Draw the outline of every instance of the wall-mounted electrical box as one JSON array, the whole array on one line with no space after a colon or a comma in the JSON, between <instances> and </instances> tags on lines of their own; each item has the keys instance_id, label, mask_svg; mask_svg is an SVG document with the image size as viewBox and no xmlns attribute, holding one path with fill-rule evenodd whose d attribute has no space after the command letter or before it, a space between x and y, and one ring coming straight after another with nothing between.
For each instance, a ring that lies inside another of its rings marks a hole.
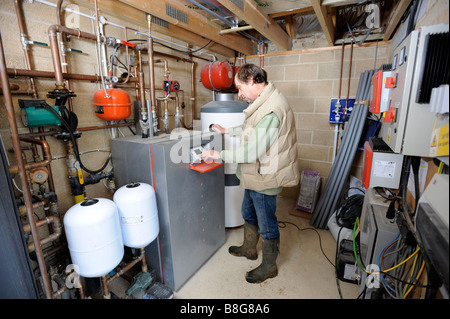
<instances>
[{"instance_id":1,"label":"wall-mounted electrical box","mask_svg":"<svg viewBox=\"0 0 450 319\"><path fill-rule=\"evenodd\" d=\"M383 199L380 195L378 195L374 188L369 188L366 192L361 213L360 224L360 258L363 264L367 267L368 270L378 274L379 269L373 267L378 265L378 258L380 254L388 244L394 240L399 231L396 223L392 223L392 220L386 218L386 213L388 209L389 203ZM377 291L378 285L373 285L375 277L371 279L367 273L358 269L357 271L361 277L359 284L361 298L368 299L372 298L372 294ZM393 266L395 261L395 255L386 255L383 263L386 269Z\"/></svg>"},{"instance_id":2,"label":"wall-mounted electrical box","mask_svg":"<svg viewBox=\"0 0 450 319\"><path fill-rule=\"evenodd\" d=\"M384 141L378 138L373 138L364 143L364 160L362 172L362 181L365 188L382 187L397 189L399 186L403 161L403 155L394 153L391 151Z\"/></svg>"},{"instance_id":3,"label":"wall-mounted electrical box","mask_svg":"<svg viewBox=\"0 0 450 319\"><path fill-rule=\"evenodd\" d=\"M446 123L440 123L440 119L436 117L435 113L430 112L429 102L418 99L423 86L423 76L425 72L429 67L425 67L425 62L428 57L433 54L439 57L442 53L430 53L428 49L429 36L437 33L448 32L448 24L437 25L424 27L414 31L400 43L393 53L392 64L392 78L396 82L390 93L390 102L389 109L384 112L382 120L382 125L379 134L392 150L393 152L411 156L429 156L430 152L431 138L434 126L439 127ZM442 66L436 69L436 72L446 69Z\"/></svg>"},{"instance_id":4,"label":"wall-mounted electrical box","mask_svg":"<svg viewBox=\"0 0 450 319\"><path fill-rule=\"evenodd\" d=\"M370 104L369 109L370 113L379 114L389 110L390 104L390 95L391 89L395 87L396 81L395 77L393 76L393 72L389 71L384 71L380 70L374 74L372 78L372 82L371 91L372 91Z\"/></svg>"}]
</instances>

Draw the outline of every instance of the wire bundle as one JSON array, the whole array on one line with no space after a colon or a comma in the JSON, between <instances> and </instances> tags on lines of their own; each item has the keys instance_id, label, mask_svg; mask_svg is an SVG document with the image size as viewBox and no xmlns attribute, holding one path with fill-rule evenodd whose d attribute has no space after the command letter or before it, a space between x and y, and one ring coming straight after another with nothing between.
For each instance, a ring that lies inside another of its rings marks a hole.
<instances>
[{"instance_id":1,"label":"wire bundle","mask_svg":"<svg viewBox=\"0 0 450 319\"><path fill-rule=\"evenodd\" d=\"M341 227L345 227L349 229L352 229L356 219L360 217L364 200L364 195L360 194L356 194L347 198L341 206L336 213L336 221L337 225Z\"/></svg>"},{"instance_id":2,"label":"wire bundle","mask_svg":"<svg viewBox=\"0 0 450 319\"><path fill-rule=\"evenodd\" d=\"M353 234L353 248L356 261L358 266L361 270L369 275L380 275L380 281L384 288L377 291L371 296L384 297L396 299L403 299L407 298L415 287L428 287L417 283L421 276L425 267L425 262L419 247L415 248L405 244L405 240L400 233L387 245L383 248L378 257L377 264L380 272L369 272L358 257L358 252L356 243L356 239L358 231L359 219L354 223ZM394 262L394 266L387 268L385 264L387 258L392 255L395 255ZM413 261L408 263L413 257Z\"/></svg>"},{"instance_id":3,"label":"wire bundle","mask_svg":"<svg viewBox=\"0 0 450 319\"><path fill-rule=\"evenodd\" d=\"M403 299L407 297L414 287L422 273L425 266L425 262L419 248L417 248L413 253L408 246L405 246L399 232L396 238L381 251L378 257L378 266L382 272L380 277L386 292L394 299ZM397 254L394 263L399 266L392 269L392 272L390 272L384 276L383 272L386 272L386 268L384 264L384 260L388 255ZM407 265L406 262L413 257L414 255L414 261ZM395 245L395 250L388 252L389 249ZM400 278L400 281L394 278ZM400 262L400 260L404 260L404 262Z\"/></svg>"}]
</instances>

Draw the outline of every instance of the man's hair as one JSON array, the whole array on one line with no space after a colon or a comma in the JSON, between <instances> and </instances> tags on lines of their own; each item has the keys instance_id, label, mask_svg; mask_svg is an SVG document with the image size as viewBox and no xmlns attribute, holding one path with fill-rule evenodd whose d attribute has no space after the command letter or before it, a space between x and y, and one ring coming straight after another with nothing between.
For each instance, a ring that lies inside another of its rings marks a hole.
<instances>
[{"instance_id":1,"label":"man's hair","mask_svg":"<svg viewBox=\"0 0 450 319\"><path fill-rule=\"evenodd\" d=\"M262 83L267 84L267 74L265 70L259 67L254 64L245 64L238 69L237 76L238 79L243 82L247 84L250 79L250 77L254 77L253 78L254 83Z\"/></svg>"}]
</instances>

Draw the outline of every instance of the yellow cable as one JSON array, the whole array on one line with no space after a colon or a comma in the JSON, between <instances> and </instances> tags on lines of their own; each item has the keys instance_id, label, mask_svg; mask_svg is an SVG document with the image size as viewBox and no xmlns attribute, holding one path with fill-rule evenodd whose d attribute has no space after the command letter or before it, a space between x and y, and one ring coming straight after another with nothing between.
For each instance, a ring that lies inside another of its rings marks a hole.
<instances>
[{"instance_id":1,"label":"yellow cable","mask_svg":"<svg viewBox=\"0 0 450 319\"><path fill-rule=\"evenodd\" d=\"M418 257L418 255L417 254L414 260L413 266L410 272L410 277L409 275L408 283L405 287L403 292L403 296L405 296L406 292L409 290L410 286L409 284L412 282L413 275L416 268Z\"/></svg>"},{"instance_id":2,"label":"yellow cable","mask_svg":"<svg viewBox=\"0 0 450 319\"><path fill-rule=\"evenodd\" d=\"M418 275L417 280L419 279L423 271L425 266L425 262L423 260L421 268ZM404 296L405 299L411 291L415 286L412 285L409 289Z\"/></svg>"},{"instance_id":3,"label":"yellow cable","mask_svg":"<svg viewBox=\"0 0 450 319\"><path fill-rule=\"evenodd\" d=\"M419 246L416 251L407 258L400 263L392 267L381 272L369 272L363 269L367 274L373 275L377 275L391 271L397 268L403 264L405 263L419 252L420 248Z\"/></svg>"},{"instance_id":4,"label":"yellow cable","mask_svg":"<svg viewBox=\"0 0 450 319\"><path fill-rule=\"evenodd\" d=\"M403 261L400 263L388 269L383 271L384 272L388 272L397 268L403 264L405 263L419 252L420 248L419 246L416 251Z\"/></svg>"}]
</instances>

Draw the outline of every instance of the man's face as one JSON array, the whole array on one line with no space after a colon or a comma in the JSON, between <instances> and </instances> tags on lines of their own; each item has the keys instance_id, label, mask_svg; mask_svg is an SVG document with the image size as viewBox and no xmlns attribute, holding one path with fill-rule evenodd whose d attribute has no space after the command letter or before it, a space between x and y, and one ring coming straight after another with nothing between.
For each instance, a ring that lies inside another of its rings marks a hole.
<instances>
[{"instance_id":1,"label":"man's face","mask_svg":"<svg viewBox=\"0 0 450 319\"><path fill-rule=\"evenodd\" d=\"M255 93L255 85L253 81L253 77L250 78L247 83L240 81L236 75L235 80L235 85L238 90L238 96L248 103L249 104L250 104L257 98L258 94Z\"/></svg>"}]
</instances>

